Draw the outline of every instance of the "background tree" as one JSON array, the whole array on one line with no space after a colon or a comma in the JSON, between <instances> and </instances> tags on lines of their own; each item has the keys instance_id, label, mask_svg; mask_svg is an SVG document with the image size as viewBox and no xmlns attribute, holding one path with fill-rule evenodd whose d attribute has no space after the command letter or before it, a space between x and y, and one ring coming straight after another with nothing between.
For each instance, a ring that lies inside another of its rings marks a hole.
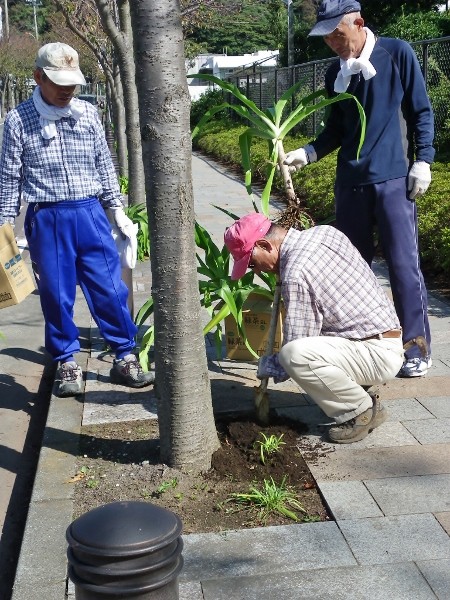
<instances>
[{"instance_id":1,"label":"background tree","mask_svg":"<svg viewBox=\"0 0 450 600\"><path fill-rule=\"evenodd\" d=\"M210 53L225 53L229 55L237 55L254 52L259 50L278 49L278 44L276 33L273 29L272 14L269 9L267 3L256 0L242 0L242 9L236 14L227 14L219 5L226 6L226 0L218 4L217 10L211 13L209 21L192 28L192 36L196 42L204 44Z\"/></svg>"},{"instance_id":2,"label":"background tree","mask_svg":"<svg viewBox=\"0 0 450 600\"><path fill-rule=\"evenodd\" d=\"M133 0L131 7L134 38L138 90L151 246L152 286L154 302L156 388L158 399L158 416L160 431L161 459L169 465L199 471L210 467L212 454L219 446L214 423L204 338L202 331L194 239L194 208L191 175L191 142L189 124L190 99L186 79L180 6L178 0Z\"/></svg>"},{"instance_id":3,"label":"background tree","mask_svg":"<svg viewBox=\"0 0 450 600\"><path fill-rule=\"evenodd\" d=\"M9 39L0 41L0 78L2 83L0 90L1 106L4 113L15 107L20 102L29 97L32 89L32 77L38 45L33 37L20 35L16 32L12 32Z\"/></svg>"},{"instance_id":4,"label":"background tree","mask_svg":"<svg viewBox=\"0 0 450 600\"><path fill-rule=\"evenodd\" d=\"M397 0L387 3L376 0L361 0L362 12L366 25L379 35L385 35L386 27L392 25L406 16L411 19L411 24L415 18L419 21L431 12L436 13L439 2L428 0L407 1ZM331 50L323 43L322 37L307 37L316 19L317 0L294 0L295 31L294 36L294 56L295 64L300 64L311 61L335 56ZM287 64L286 40L280 53L282 64ZM402 37L407 41L412 41L419 38Z\"/></svg>"},{"instance_id":5,"label":"background tree","mask_svg":"<svg viewBox=\"0 0 450 600\"><path fill-rule=\"evenodd\" d=\"M23 0L8 0L8 9L10 25L19 32L31 34L35 38L35 30L33 5ZM36 8L36 14L38 33L39 36L44 35L50 30L48 19L52 9L52 0L40 0L40 4Z\"/></svg>"},{"instance_id":6,"label":"background tree","mask_svg":"<svg viewBox=\"0 0 450 600\"><path fill-rule=\"evenodd\" d=\"M126 134L128 154L128 196L129 204L133 205L145 202L145 183L140 136L138 101L135 77L135 67L133 45L133 35L130 14L130 3L126 0L95 0L104 31L108 36L114 48L115 55L120 73L120 81L124 100L126 127Z\"/></svg>"},{"instance_id":7,"label":"background tree","mask_svg":"<svg viewBox=\"0 0 450 600\"><path fill-rule=\"evenodd\" d=\"M107 117L112 119L120 176L128 177L128 161L125 114L125 107L119 69L114 57L113 47L103 29L94 0L75 3L69 0L54 0L56 12L50 18L52 25L52 31L57 34L57 39L66 39L67 43L67 27L71 33L71 38L76 38L75 43L71 44L80 49L80 60L82 70L90 81L97 79L97 75L93 76L94 68L98 71L100 64L101 72L106 84L107 105L110 113Z\"/></svg>"}]
</instances>

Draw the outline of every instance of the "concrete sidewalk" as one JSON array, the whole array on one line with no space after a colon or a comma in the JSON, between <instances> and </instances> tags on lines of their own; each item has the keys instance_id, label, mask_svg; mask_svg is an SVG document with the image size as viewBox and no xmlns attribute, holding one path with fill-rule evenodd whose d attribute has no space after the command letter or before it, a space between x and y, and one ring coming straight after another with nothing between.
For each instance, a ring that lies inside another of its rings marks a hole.
<instances>
[{"instance_id":1,"label":"concrete sidewalk","mask_svg":"<svg viewBox=\"0 0 450 600\"><path fill-rule=\"evenodd\" d=\"M425 378L396 379L380 388L381 397L389 410L390 420L361 442L339 447L325 442L323 436L327 419L292 381L270 387L271 406L278 411L310 424L310 433L300 440L304 455L335 521L183 536L185 565L180 577L180 600L267 600L271 598L337 600L450 600L450 304L431 296L429 309L433 339L433 367ZM84 395L79 400L52 397L12 600L64 600L66 588L65 530L72 520L72 488L64 483L74 470L81 424L156 417L156 403L151 391L118 389L107 381L112 358L101 353L101 343L82 297L76 303L76 321L91 334L78 360L87 374ZM253 210L241 181L208 159L196 155L193 159L193 169L196 217L221 247L225 227L232 220L210 205L217 204L240 215ZM232 409L228 395L221 392L227 383L239 385L240 406L252 406L256 364L214 360L214 353L208 349L215 413ZM150 293L150 266L136 268L133 279L135 306L139 307ZM308 450L320 442L322 456L311 463ZM381 282L388 288L385 270L381 265L376 269ZM69 597L73 597L73 587L69 587Z\"/></svg>"}]
</instances>

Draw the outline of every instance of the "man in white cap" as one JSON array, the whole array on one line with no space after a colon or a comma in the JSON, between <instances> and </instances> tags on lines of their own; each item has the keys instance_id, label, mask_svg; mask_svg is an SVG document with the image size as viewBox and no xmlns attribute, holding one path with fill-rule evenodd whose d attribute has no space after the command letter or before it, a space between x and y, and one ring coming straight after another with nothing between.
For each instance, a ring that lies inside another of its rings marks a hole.
<instances>
[{"instance_id":1,"label":"man in white cap","mask_svg":"<svg viewBox=\"0 0 450 600\"><path fill-rule=\"evenodd\" d=\"M324 0L318 8L317 21L309 35L322 36L325 42L339 58L326 70L325 85L329 97L344 92L352 94L359 100L365 110L367 125L364 143L358 158L357 151L361 129L356 103L350 99L333 104L324 128L317 138L301 148L287 154L285 162L293 170L300 169L339 148L337 163L335 189L336 222L339 229L345 233L370 266L375 255L374 228L378 228L379 239L388 265L394 302L403 330L403 340L407 348L400 376L419 377L425 375L431 365L430 330L427 312L427 294L420 266L418 246L416 198L425 193L431 181L430 165L434 158L433 138L434 134L433 114L418 60L411 46L402 40L377 37L364 24L360 3L353 0ZM423 355L423 347L411 342L419 339L426 340L429 352Z\"/></svg>"},{"instance_id":2,"label":"man in white cap","mask_svg":"<svg viewBox=\"0 0 450 600\"><path fill-rule=\"evenodd\" d=\"M33 96L8 113L4 125L3 147L0 162L0 225L7 222L13 224L19 212L21 199L28 204L24 226L32 261L36 271L42 309L45 321L45 348L60 365L58 375L60 380L58 395L68 397L82 392L82 373L73 356L80 350L79 332L72 318L77 282L82 289L93 317L102 335L115 354L115 360L110 373L111 381L133 387L143 387L154 382L154 373L144 373L134 354L136 328L127 306L128 289L121 279L120 260L105 210L111 211L116 225L125 237L134 226L124 212L117 178L96 108L90 104L73 97L76 87L87 83L80 69L77 51L66 44L57 42L44 45L38 52L34 74L36 85Z\"/></svg>"}]
</instances>

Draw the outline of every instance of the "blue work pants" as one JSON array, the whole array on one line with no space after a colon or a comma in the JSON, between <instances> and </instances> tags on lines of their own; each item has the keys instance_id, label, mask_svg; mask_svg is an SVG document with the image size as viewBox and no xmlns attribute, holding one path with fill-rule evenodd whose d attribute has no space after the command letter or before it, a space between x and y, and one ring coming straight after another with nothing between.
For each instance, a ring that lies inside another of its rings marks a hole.
<instances>
[{"instance_id":1,"label":"blue work pants","mask_svg":"<svg viewBox=\"0 0 450 600\"><path fill-rule=\"evenodd\" d=\"M408 198L406 177L380 183L354 187L340 185L335 187L336 221L337 227L347 236L370 266L375 254L374 231L376 226L379 238L388 267L393 300L403 331L403 343L423 335L431 352L431 338L427 310L427 294L423 276L421 272L418 245L417 212L416 203ZM414 345L404 353L409 358L421 356L418 346Z\"/></svg>"},{"instance_id":2,"label":"blue work pants","mask_svg":"<svg viewBox=\"0 0 450 600\"><path fill-rule=\"evenodd\" d=\"M80 351L79 332L73 320L73 312L76 295L76 284L80 285L92 315L103 337L119 359L128 354L135 346L134 338L137 330L127 306L128 289L121 279L121 269L117 249L111 234L111 227L98 198L88 198L83 200L30 204L25 217L25 233L29 247L31 259L36 266L41 305L45 321L45 347L55 360L64 362Z\"/></svg>"}]
</instances>

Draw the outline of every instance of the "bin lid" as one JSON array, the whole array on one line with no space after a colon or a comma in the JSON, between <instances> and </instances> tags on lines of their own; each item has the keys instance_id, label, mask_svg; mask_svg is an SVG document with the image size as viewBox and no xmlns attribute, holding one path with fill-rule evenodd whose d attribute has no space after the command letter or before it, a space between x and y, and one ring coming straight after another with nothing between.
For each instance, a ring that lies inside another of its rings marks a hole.
<instances>
[{"instance_id":1,"label":"bin lid","mask_svg":"<svg viewBox=\"0 0 450 600\"><path fill-rule=\"evenodd\" d=\"M77 518L68 528L66 532L66 539L71 547L79 551L97 555L114 556L118 555L127 556L155 551L168 545L181 535L182 523L179 517L171 511L147 502L133 501L124 501L109 503L94 509Z\"/></svg>"}]
</instances>

